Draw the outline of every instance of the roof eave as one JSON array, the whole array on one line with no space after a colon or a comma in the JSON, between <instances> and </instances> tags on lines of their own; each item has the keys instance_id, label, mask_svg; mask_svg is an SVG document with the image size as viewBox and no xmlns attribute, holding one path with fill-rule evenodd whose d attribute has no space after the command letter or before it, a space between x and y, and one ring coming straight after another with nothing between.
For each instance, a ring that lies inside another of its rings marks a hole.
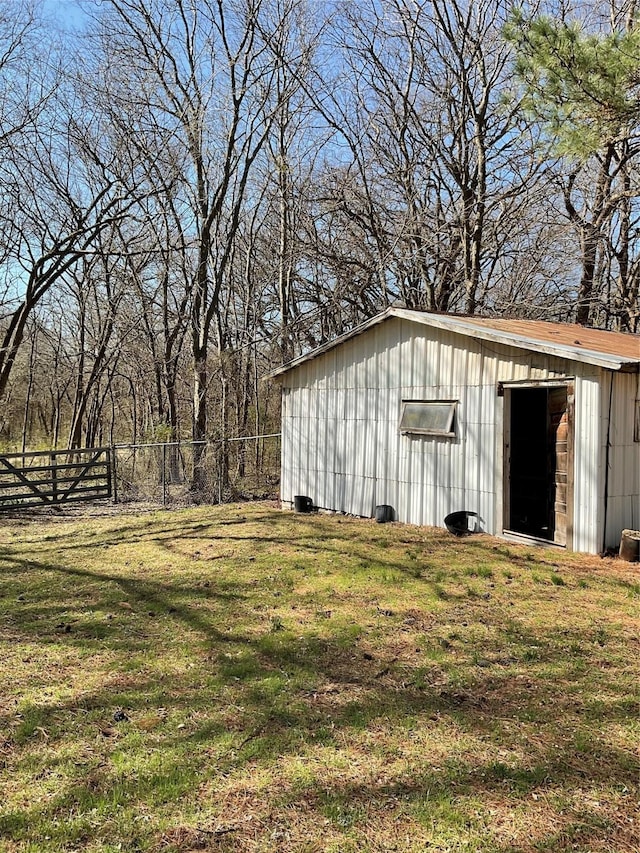
<instances>
[{"instance_id":1,"label":"roof eave","mask_svg":"<svg viewBox=\"0 0 640 853\"><path fill-rule=\"evenodd\" d=\"M563 359L585 363L610 370L626 372L640 372L640 359L635 361L583 348L550 342L480 326L451 315L441 314L421 314L410 309L391 307L380 314L366 321L353 329L270 372L265 378L278 379L288 372L317 357L322 355L343 343L392 317L397 318L496 343L521 349L537 351Z\"/></svg>"},{"instance_id":2,"label":"roof eave","mask_svg":"<svg viewBox=\"0 0 640 853\"><path fill-rule=\"evenodd\" d=\"M631 361L612 355L577 347L531 338L525 336L479 326L449 315L432 315L416 316L406 312L406 309L395 309L396 316L403 317L422 324L460 333L472 337L522 349L539 351L563 359L581 362L617 371L625 370L635 372L640 368L640 361Z\"/></svg>"}]
</instances>

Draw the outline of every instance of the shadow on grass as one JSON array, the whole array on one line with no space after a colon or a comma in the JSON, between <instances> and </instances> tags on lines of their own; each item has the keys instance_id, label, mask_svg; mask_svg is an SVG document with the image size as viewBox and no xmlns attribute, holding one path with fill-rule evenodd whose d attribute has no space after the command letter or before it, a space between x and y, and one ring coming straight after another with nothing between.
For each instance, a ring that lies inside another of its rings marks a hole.
<instances>
[{"instance_id":1,"label":"shadow on grass","mask_svg":"<svg viewBox=\"0 0 640 853\"><path fill-rule=\"evenodd\" d=\"M169 553L183 540L247 544L255 555L263 547L291 546L290 534L278 531L279 514L265 513L251 536L214 532L222 525L237 530L243 519L191 524L146 520L141 527L92 533L81 543L49 538L61 555L60 562L41 560L20 548L3 549L4 575L41 578L26 602L15 603L10 631L16 640L59 645L85 654L110 652L117 670L97 688L85 690L71 699L20 703L22 722L13 732L16 771L33 772L39 761L28 750L44 730L50 744L73 736L79 716L94 727L99 759L82 761L78 772L70 772L46 804L0 813L0 833L26 840L44 827L52 840L81 842L96 834L95 815L174 803L205 781L228 777L305 753L319 744L333 749L376 724L399 730L416 726L436 732L444 721L483 743L494 758L462 754L433 768L416 759L410 779L382 784L314 778L281 793L278 800L286 807L305 801L340 829L354 831L366 823L372 802L388 801L406 817L428 820L434 803L461 805L466 798L511 798L514 803L527 802L530 795L561 787L571 792L591 784L635 790L640 766L632 754L597 737L576 739L576 732L632 721L638 709L627 692L628 680L588 672L598 640L568 626L532 632L523 621L469 600L465 609L494 632L492 643L465 657L465 633L454 640L458 653L454 661L423 661L419 666L362 652L363 614L348 622L311 623L302 634L256 619L255 610L280 581L255 564L262 581L221 578L180 583L137 577L108 568L97 571L64 563L64 556L88 547L153 541ZM441 599L439 583L429 576L441 566L449 544L445 534L431 535L425 545L417 533L407 541L428 551L417 571L414 561L384 555L385 533L366 530L384 553L371 556L371 541L354 541L353 524L296 524L295 548L306 560L320 551L349 562L355 572L396 572L425 592L425 600ZM575 843L599 842L612 827L588 813L581 824L541 839L539 849L571 849ZM535 736L527 745L524 756L502 761L498 752L516 726ZM154 664L154 642L162 649L172 632L181 658L172 671ZM494 544L475 542L470 548L499 569L513 564L511 553L496 553ZM134 612L109 621L92 617L91 611L115 611L123 598ZM50 628L72 609L83 611L68 634ZM151 733L140 727L149 712L160 707L164 713ZM397 613L379 626L380 633L403 630ZM59 600L61 588L51 579L64 579L74 600ZM126 757L137 752L141 737L149 743L137 764ZM113 713L124 707L129 718L113 727ZM448 606L459 607L465 596L448 592ZM43 760L36 772L51 772L56 766ZM502 846L503 853L514 853L525 848ZM231 566L247 559L244 555L227 560ZM0 725L8 727L12 719L6 713ZM197 577L207 577L205 560Z\"/></svg>"}]
</instances>

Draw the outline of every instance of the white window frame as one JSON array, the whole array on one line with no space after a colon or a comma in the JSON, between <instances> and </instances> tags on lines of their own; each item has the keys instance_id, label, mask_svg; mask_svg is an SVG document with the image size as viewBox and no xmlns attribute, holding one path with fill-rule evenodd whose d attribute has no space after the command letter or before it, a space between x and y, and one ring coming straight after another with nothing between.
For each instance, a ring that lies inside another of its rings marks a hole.
<instances>
[{"instance_id":1,"label":"white window frame","mask_svg":"<svg viewBox=\"0 0 640 853\"><path fill-rule=\"evenodd\" d=\"M453 400L431 399L427 400L421 399L403 399L401 402L401 408L399 426L400 433L404 435L420 435L451 438L455 436L455 419L458 400ZM414 405L416 404L425 406L425 408L438 406L439 407L448 405L450 409L447 420L445 429L440 430L432 428L408 427L403 427L403 420L405 415L405 411L408 404Z\"/></svg>"}]
</instances>

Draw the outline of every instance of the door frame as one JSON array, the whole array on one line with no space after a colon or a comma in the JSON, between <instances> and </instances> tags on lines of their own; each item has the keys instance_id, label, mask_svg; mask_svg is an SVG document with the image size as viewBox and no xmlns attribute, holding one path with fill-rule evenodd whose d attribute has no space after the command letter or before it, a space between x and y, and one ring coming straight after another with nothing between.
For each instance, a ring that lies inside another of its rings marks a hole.
<instances>
[{"instance_id":1,"label":"door frame","mask_svg":"<svg viewBox=\"0 0 640 853\"><path fill-rule=\"evenodd\" d=\"M498 383L498 396L503 397L502 418L502 440L500 444L502 451L502 487L501 494L502 502L500 531L511 539L520 539L527 542L533 542L552 547L561 547L569 551L573 551L574 503L574 457L575 391L575 377L565 377L556 379L503 381ZM566 528L566 543L562 545L553 541L531 536L510 530L511 491L510 486L511 461L510 456L511 434L511 390L542 388L546 389L561 388L566 389L567 399L567 482L566 503L567 507Z\"/></svg>"}]
</instances>

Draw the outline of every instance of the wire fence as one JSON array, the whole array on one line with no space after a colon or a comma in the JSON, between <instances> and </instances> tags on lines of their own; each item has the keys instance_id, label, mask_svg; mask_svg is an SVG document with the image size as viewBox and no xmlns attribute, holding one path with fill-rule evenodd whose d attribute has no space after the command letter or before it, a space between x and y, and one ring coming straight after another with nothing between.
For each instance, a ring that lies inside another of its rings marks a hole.
<instances>
[{"instance_id":1,"label":"wire fence","mask_svg":"<svg viewBox=\"0 0 640 853\"><path fill-rule=\"evenodd\" d=\"M113 446L114 488L114 501L123 503L136 501L176 506L206 503L223 503L237 500L274 498L278 496L280 475L280 432L211 442L163 442L140 444L122 444Z\"/></svg>"}]
</instances>

